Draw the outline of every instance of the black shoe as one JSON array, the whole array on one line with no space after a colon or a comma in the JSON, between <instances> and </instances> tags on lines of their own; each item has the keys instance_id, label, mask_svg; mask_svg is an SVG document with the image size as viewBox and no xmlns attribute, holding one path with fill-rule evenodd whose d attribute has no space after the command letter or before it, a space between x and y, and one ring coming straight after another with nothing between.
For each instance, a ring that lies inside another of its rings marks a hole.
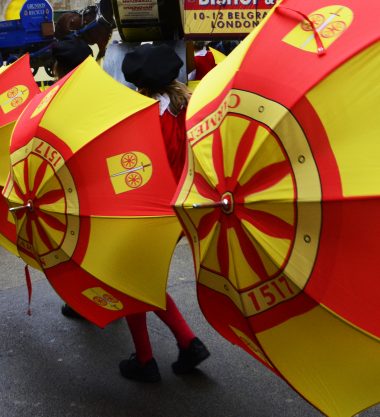
<instances>
[{"instance_id":1,"label":"black shoe","mask_svg":"<svg viewBox=\"0 0 380 417\"><path fill-rule=\"evenodd\" d=\"M136 354L132 354L129 359L121 361L119 364L119 368L122 376L128 379L136 380L142 382L157 382L161 380L161 376L156 362L154 358L153 358L143 365L140 364L137 359Z\"/></svg>"},{"instance_id":2,"label":"black shoe","mask_svg":"<svg viewBox=\"0 0 380 417\"><path fill-rule=\"evenodd\" d=\"M190 372L199 364L210 356L210 353L206 347L198 338L194 338L191 342L188 348L184 349L179 348L179 353L178 360L172 364L172 368L174 373L179 374L185 374Z\"/></svg>"},{"instance_id":3,"label":"black shoe","mask_svg":"<svg viewBox=\"0 0 380 417\"><path fill-rule=\"evenodd\" d=\"M82 319L84 318L67 304L63 304L61 308L61 313L66 317L76 319Z\"/></svg>"}]
</instances>

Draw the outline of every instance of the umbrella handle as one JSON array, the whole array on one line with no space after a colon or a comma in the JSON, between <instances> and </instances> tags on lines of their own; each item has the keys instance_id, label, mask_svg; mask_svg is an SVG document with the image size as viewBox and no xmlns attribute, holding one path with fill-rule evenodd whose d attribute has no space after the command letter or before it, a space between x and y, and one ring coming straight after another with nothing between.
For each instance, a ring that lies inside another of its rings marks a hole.
<instances>
[{"instance_id":1,"label":"umbrella handle","mask_svg":"<svg viewBox=\"0 0 380 417\"><path fill-rule=\"evenodd\" d=\"M222 200L218 202L202 204L196 203L193 204L192 207L197 209L198 208L210 208L221 207L224 212L228 214L230 214L233 210L233 205L231 204L231 200L227 199L228 198L223 198Z\"/></svg>"},{"instance_id":2,"label":"umbrella handle","mask_svg":"<svg viewBox=\"0 0 380 417\"><path fill-rule=\"evenodd\" d=\"M29 209L31 212L33 209L33 205L31 200L29 200L26 205L13 207L9 208L10 213L11 212L15 212L21 210Z\"/></svg>"},{"instance_id":3,"label":"umbrella handle","mask_svg":"<svg viewBox=\"0 0 380 417\"><path fill-rule=\"evenodd\" d=\"M297 10L282 6L278 6L276 10L282 11L280 10L285 10L293 12L299 15L310 24L311 27L314 34L315 39L317 46L317 52L319 56L325 55L326 51L318 31L315 26L314 24L307 15Z\"/></svg>"}]
</instances>

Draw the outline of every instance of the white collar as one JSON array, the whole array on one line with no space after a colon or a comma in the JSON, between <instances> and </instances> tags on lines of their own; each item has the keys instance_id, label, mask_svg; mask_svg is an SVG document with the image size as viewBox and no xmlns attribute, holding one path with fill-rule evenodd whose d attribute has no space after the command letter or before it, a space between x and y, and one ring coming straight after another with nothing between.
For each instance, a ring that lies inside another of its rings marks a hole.
<instances>
[{"instance_id":1,"label":"white collar","mask_svg":"<svg viewBox=\"0 0 380 417\"><path fill-rule=\"evenodd\" d=\"M202 47L204 48L200 50L195 52L194 55L197 56L205 56L207 54L208 50L207 51L206 47Z\"/></svg>"},{"instance_id":2,"label":"white collar","mask_svg":"<svg viewBox=\"0 0 380 417\"><path fill-rule=\"evenodd\" d=\"M163 95L159 94L156 94L153 98L159 101L159 106L160 116L164 115L163 114L168 108L170 104L170 100L169 96L165 93Z\"/></svg>"}]
</instances>

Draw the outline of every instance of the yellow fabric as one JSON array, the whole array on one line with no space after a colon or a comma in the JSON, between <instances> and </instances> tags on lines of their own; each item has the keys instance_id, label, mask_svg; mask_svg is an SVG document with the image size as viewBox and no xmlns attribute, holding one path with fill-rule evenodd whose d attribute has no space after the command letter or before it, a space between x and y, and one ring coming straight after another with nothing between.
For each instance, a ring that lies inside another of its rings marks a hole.
<instances>
[{"instance_id":1,"label":"yellow fabric","mask_svg":"<svg viewBox=\"0 0 380 417\"><path fill-rule=\"evenodd\" d=\"M49 105L41 122L41 126L61 138L74 152L81 148L87 143L108 129L127 117L155 103L153 99L146 97L130 89L119 83L102 70L93 58L89 57L77 68L70 78L56 94L56 96ZM105 110L104 106L97 105L100 96L104 102L110 103L109 109ZM80 124L69 121L80 120Z\"/></svg>"},{"instance_id":2,"label":"yellow fabric","mask_svg":"<svg viewBox=\"0 0 380 417\"><path fill-rule=\"evenodd\" d=\"M209 49L211 53L212 53L216 64L218 64L223 61L226 57L226 55L219 51L215 49L210 47Z\"/></svg>"},{"instance_id":3,"label":"yellow fabric","mask_svg":"<svg viewBox=\"0 0 380 417\"><path fill-rule=\"evenodd\" d=\"M8 251L17 256L19 256L18 253L17 249L13 243L11 242L0 233L0 245Z\"/></svg>"},{"instance_id":4,"label":"yellow fabric","mask_svg":"<svg viewBox=\"0 0 380 417\"><path fill-rule=\"evenodd\" d=\"M289 320L282 324L262 333L257 336L263 350L277 369L286 376L287 381L299 391L308 393L308 400L316 406L329 417L350 417L371 405L379 402L380 372L379 341L357 330L339 318L334 316L322 307L317 307L307 313ZM361 392L359 397L356 392Z\"/></svg>"},{"instance_id":5,"label":"yellow fabric","mask_svg":"<svg viewBox=\"0 0 380 417\"><path fill-rule=\"evenodd\" d=\"M12 122L4 126L0 127L0 186L4 186L8 176L10 165L10 155L9 150L11 134L12 133L15 122Z\"/></svg>"},{"instance_id":6,"label":"yellow fabric","mask_svg":"<svg viewBox=\"0 0 380 417\"><path fill-rule=\"evenodd\" d=\"M190 91L193 92L194 92L194 91L199 84L200 82L200 80L190 80L192 81L188 81L187 85Z\"/></svg>"},{"instance_id":7,"label":"yellow fabric","mask_svg":"<svg viewBox=\"0 0 380 417\"><path fill-rule=\"evenodd\" d=\"M8 4L6 9L5 12L5 19L8 20L13 20L20 19L20 12L22 7L25 2L25 0L11 0Z\"/></svg>"},{"instance_id":8,"label":"yellow fabric","mask_svg":"<svg viewBox=\"0 0 380 417\"><path fill-rule=\"evenodd\" d=\"M119 219L92 217L91 222L91 233L86 254L81 264L82 268L96 276L101 276L103 282L120 291L152 305L165 308L165 296L166 282L162 280L155 280L155 275L164 276L168 274L168 268L172 254L181 230L178 220L174 217L130 218ZM144 277L150 277L144 282Z\"/></svg>"},{"instance_id":9,"label":"yellow fabric","mask_svg":"<svg viewBox=\"0 0 380 417\"><path fill-rule=\"evenodd\" d=\"M378 73L380 66L380 41L373 45L344 64L307 94L307 97L318 114L326 131L339 168L344 197L380 194L380 166L379 162L380 148L380 130L379 115L380 87L378 83ZM365 80L366 82L357 82L357 80ZM366 140L359 140L363 136Z\"/></svg>"}]
</instances>

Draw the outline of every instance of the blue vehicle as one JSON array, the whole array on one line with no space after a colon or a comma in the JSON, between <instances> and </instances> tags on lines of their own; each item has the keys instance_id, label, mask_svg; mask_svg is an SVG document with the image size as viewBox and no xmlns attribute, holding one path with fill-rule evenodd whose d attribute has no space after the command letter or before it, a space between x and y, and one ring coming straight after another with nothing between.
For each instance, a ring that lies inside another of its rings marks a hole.
<instances>
[{"instance_id":1,"label":"blue vehicle","mask_svg":"<svg viewBox=\"0 0 380 417\"><path fill-rule=\"evenodd\" d=\"M11 62L27 52L31 53L31 65L35 73L41 65L50 70L51 64L51 57L49 47L54 42L54 34L53 11L52 7L47 0L26 0L20 11L20 19L16 20L0 21L0 65Z\"/></svg>"}]
</instances>

